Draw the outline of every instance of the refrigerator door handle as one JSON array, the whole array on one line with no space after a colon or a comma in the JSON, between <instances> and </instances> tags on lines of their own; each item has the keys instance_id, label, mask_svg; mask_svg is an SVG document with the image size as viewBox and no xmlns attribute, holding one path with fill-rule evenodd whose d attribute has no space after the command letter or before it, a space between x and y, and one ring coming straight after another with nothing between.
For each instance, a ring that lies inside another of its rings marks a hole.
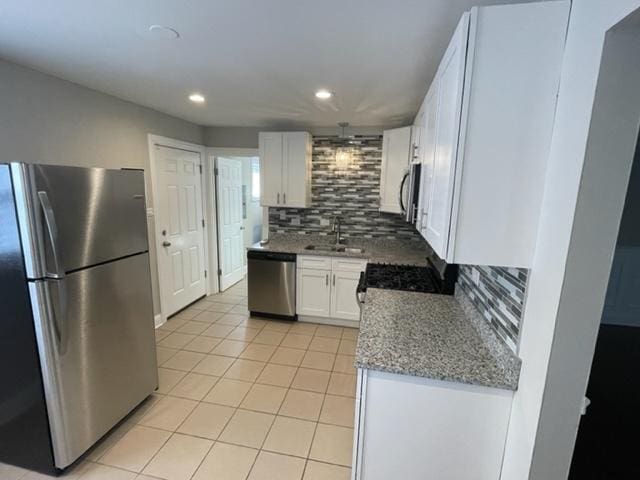
<instances>
[{"instance_id":1,"label":"refrigerator door handle","mask_svg":"<svg viewBox=\"0 0 640 480\"><path fill-rule=\"evenodd\" d=\"M67 352L67 344L66 323L65 318L67 314L68 301L66 287L66 280L56 280L46 281L47 295L50 307L50 313L51 321L56 341L58 353L62 355ZM57 302L53 300L52 284L57 289L56 297Z\"/></svg>"},{"instance_id":2,"label":"refrigerator door handle","mask_svg":"<svg viewBox=\"0 0 640 480\"><path fill-rule=\"evenodd\" d=\"M47 227L51 248L55 270L53 273L46 271L45 274L48 278L58 279L62 279L66 276L61 265L58 247L58 231L53 210L46 191L38 191L37 193L44 215L45 222Z\"/></svg>"}]
</instances>

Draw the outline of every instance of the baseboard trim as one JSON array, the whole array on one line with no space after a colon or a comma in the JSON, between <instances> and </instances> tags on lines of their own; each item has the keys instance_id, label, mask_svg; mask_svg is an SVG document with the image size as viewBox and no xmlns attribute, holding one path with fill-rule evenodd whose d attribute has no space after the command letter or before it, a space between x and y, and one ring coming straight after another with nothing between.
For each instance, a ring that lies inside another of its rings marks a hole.
<instances>
[{"instance_id":1,"label":"baseboard trim","mask_svg":"<svg viewBox=\"0 0 640 480\"><path fill-rule=\"evenodd\" d=\"M161 314L158 314L154 316L154 321L155 327L156 329L163 325L165 322L163 319Z\"/></svg>"},{"instance_id":2,"label":"baseboard trim","mask_svg":"<svg viewBox=\"0 0 640 480\"><path fill-rule=\"evenodd\" d=\"M360 322L351 320L340 319L329 317L319 317L303 315L298 315L298 321L302 322L311 323L315 323L334 326L338 326L354 328L359 328Z\"/></svg>"}]
</instances>

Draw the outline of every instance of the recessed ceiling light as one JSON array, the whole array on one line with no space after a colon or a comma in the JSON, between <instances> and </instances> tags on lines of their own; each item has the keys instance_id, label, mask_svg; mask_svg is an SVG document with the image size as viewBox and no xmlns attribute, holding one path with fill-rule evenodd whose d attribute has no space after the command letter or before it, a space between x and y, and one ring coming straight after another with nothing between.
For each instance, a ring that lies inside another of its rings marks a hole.
<instances>
[{"instance_id":1,"label":"recessed ceiling light","mask_svg":"<svg viewBox=\"0 0 640 480\"><path fill-rule=\"evenodd\" d=\"M320 89L322 90L318 90L315 94L315 97L319 99L325 100L331 98L333 95L333 93L327 90L323 89Z\"/></svg>"},{"instance_id":2,"label":"recessed ceiling light","mask_svg":"<svg viewBox=\"0 0 640 480\"><path fill-rule=\"evenodd\" d=\"M164 39L176 39L180 37L180 35L178 31L170 27L162 25L155 24L148 27L148 31L151 36L155 38Z\"/></svg>"},{"instance_id":3,"label":"recessed ceiling light","mask_svg":"<svg viewBox=\"0 0 640 480\"><path fill-rule=\"evenodd\" d=\"M204 103L205 101L205 97L202 95L198 93L194 93L190 95L189 96L189 100L195 103Z\"/></svg>"}]
</instances>

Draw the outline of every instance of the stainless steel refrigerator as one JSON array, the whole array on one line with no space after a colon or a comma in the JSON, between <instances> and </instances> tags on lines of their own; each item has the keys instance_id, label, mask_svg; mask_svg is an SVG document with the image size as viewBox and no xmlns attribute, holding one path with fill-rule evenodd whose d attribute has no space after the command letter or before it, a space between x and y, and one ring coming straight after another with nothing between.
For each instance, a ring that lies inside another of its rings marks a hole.
<instances>
[{"instance_id":1,"label":"stainless steel refrigerator","mask_svg":"<svg viewBox=\"0 0 640 480\"><path fill-rule=\"evenodd\" d=\"M67 167L13 163L0 165L0 321L0 462L10 463L45 472L56 472L70 465L158 387L146 218L144 175L142 171Z\"/></svg>"}]
</instances>

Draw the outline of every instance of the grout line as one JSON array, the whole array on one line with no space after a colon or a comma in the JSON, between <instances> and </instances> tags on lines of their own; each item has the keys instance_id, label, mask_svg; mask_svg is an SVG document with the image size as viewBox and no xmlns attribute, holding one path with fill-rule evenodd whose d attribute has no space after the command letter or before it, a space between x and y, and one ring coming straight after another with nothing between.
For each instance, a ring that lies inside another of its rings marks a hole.
<instances>
[{"instance_id":1,"label":"grout line","mask_svg":"<svg viewBox=\"0 0 640 480\"><path fill-rule=\"evenodd\" d=\"M355 396L342 395L328 392L329 385L334 374L345 375L354 375L353 373L336 371L335 367L338 360L338 355L344 355L353 356L353 354L346 354L339 351L343 340L347 340L351 342L355 342L354 338L347 338L344 336L348 329L341 327L335 327L342 329L340 337L328 337L321 335L317 335L317 329L323 325L317 325L311 334L304 332L299 332L291 331L291 326L286 330L268 328L269 323L263 323L260 327L248 326L246 321L253 318L242 313L228 312L214 312L222 314L214 322L210 323L207 322L210 326L215 324L222 325L227 324L218 324L219 320L229 313L236 315L242 315L246 318L241 322L235 325L226 325L234 328L224 337L210 337L202 334L205 330L199 334L186 334L196 337L216 338L220 341L208 352L192 352L186 348L188 344L186 344L177 349L173 347L165 347L177 350L172 356L167 358L160 367L175 371L184 373L183 377L171 388L167 394L159 395L162 398L166 396L189 400L195 402L194 407L176 429L175 431L171 431L155 428L157 427L147 427L171 433L167 441L179 432L177 431L201 404L210 405L212 404L228 408L233 408L233 413L227 420L220 431L220 435L214 441L213 439L190 434L183 434L194 438L203 439L212 442L211 446L200 462L195 470L193 476L200 469L204 461L211 451L216 442L233 445L244 448L249 448L257 452L248 474L249 476L254 468L258 457L262 451L269 452L298 459L303 459L305 462L303 470L303 475L305 474L310 461L336 466L349 469L347 466L319 460L314 460L309 457L320 424L353 429L353 426L348 427L344 425L333 424L319 421L328 395L355 400ZM285 402L287 396L292 390L307 391L291 387L300 370L304 368L310 370L327 372L330 378L322 392L309 391L309 392L323 395L317 420L303 419L286 415L280 413ZM266 441L270 434L278 416L308 422L313 422L315 425L313 434L306 457L302 457L288 453L274 452L264 449ZM249 411L264 414L272 415L273 419L259 448L251 447L230 442L223 442L218 440L236 414L240 410ZM244 407L241 406L251 390L256 385L263 385L286 389L283 399L278 408L276 413L271 413ZM238 406L234 407L213 402L208 402L204 400L219 383L223 379L246 383L252 385L250 387L240 400ZM217 379L215 383L211 386L200 400L195 400L192 398L173 395L171 393L184 379L190 373L196 373ZM280 385L271 385L264 383L258 381L266 369L268 365L296 368L287 387ZM234 359L229 367L225 369L221 376L195 372L192 370L209 355L214 355ZM239 360L244 360L262 363L262 367L256 377L251 382L244 379L233 379L225 376L228 371ZM162 367L165 364L179 352L177 351L184 351L190 353L196 353L204 355L202 359L188 371ZM277 363L271 361L279 348L290 348L305 352L302 359L298 365L290 365ZM333 356L331 370L321 369L301 365L308 352L314 352L328 354ZM240 341L247 344L245 348L236 356L222 355L211 353L225 340ZM254 360L239 357L252 345L261 345L274 347L273 351L266 360ZM310 349L311 344L316 337L319 338L326 338L338 340L338 352L328 352L320 350ZM309 344L304 348L290 347L282 345L285 339L289 334L302 335L311 337ZM248 342L246 339L240 340L229 337L237 328L249 328L259 330ZM263 332L270 332L283 334L281 339L276 343L263 343L254 340ZM145 465L140 473L142 472L164 446L166 441ZM241 305L244 307L245 298L233 306ZM182 333L175 330L168 332L167 336L173 333ZM194 317L186 322L193 321L197 321ZM140 422L147 415L146 414L140 418ZM113 446L106 450L109 451ZM120 439L113 444L115 445ZM107 452L105 451L101 457ZM183 323L178 329L182 327Z\"/></svg>"}]
</instances>

